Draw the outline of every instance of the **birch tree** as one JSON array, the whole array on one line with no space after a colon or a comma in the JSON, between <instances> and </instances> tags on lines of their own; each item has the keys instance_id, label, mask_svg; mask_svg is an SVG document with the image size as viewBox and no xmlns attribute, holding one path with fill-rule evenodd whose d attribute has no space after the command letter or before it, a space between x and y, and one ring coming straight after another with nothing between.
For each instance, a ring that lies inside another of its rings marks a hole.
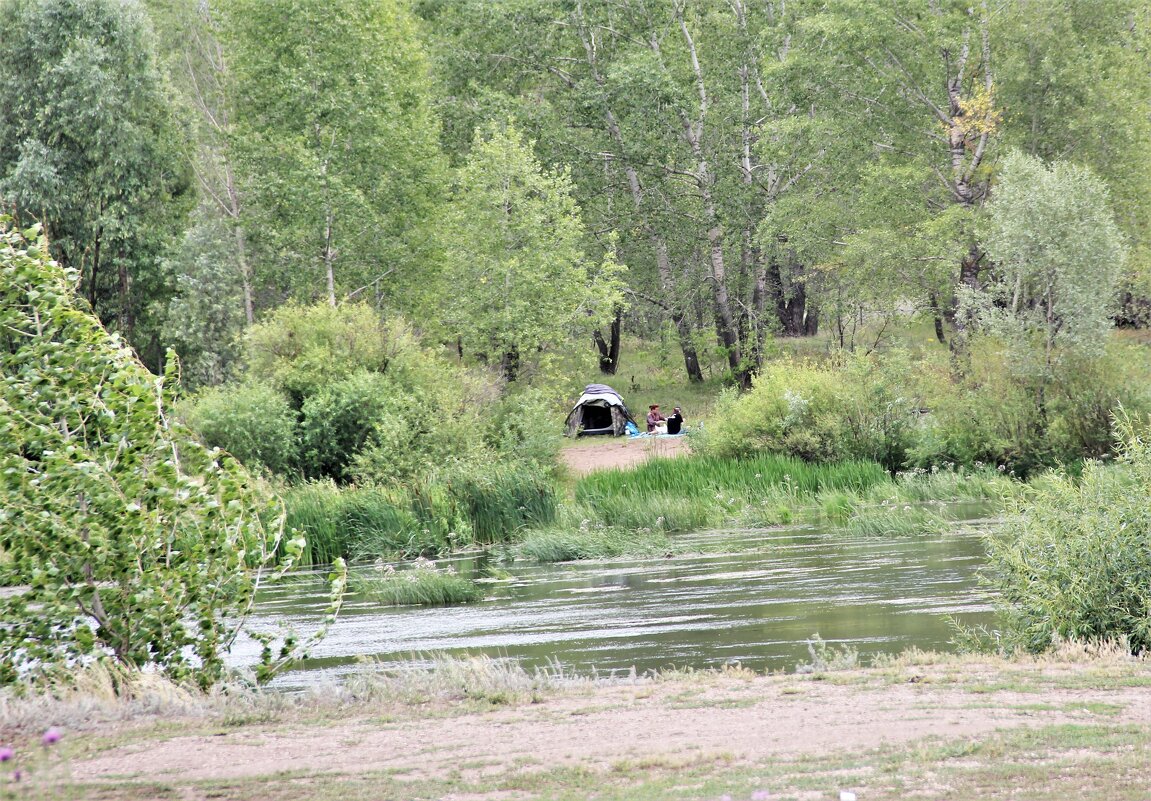
<instances>
[{"instance_id":1,"label":"birch tree","mask_svg":"<svg viewBox=\"0 0 1151 801\"><path fill-rule=\"evenodd\" d=\"M428 223L441 197L444 184L437 139L438 128L428 102L428 76L411 15L404 1L224 0L223 37L230 63L234 156L240 187L250 212L244 226L261 259L274 264L281 294L324 299L333 306L343 297L373 296L378 301L398 299L397 286L418 293L420 272L431 260Z\"/></svg>"}]
</instances>

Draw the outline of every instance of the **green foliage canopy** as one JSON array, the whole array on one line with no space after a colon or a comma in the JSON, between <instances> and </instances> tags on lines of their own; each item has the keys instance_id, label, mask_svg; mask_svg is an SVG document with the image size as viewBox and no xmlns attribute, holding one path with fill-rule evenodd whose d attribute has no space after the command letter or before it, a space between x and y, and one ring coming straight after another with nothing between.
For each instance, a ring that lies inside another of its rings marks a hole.
<instances>
[{"instance_id":1,"label":"green foliage canopy","mask_svg":"<svg viewBox=\"0 0 1151 801\"><path fill-rule=\"evenodd\" d=\"M378 296L402 304L420 296L420 271L431 266L429 222L446 184L438 144L438 125L432 112L427 68L410 13L401 0L225 0L222 4L222 36L230 61L229 92L235 125L231 150L248 209L245 225L254 249L277 273L275 280L284 293L306 302L325 296L333 306L338 298L374 288ZM407 293L390 292L392 286L406 288Z\"/></svg>"},{"instance_id":2,"label":"green foliage canopy","mask_svg":"<svg viewBox=\"0 0 1151 801\"><path fill-rule=\"evenodd\" d=\"M531 146L511 124L491 130L475 147L460 176L458 191L448 207L442 228L447 268L444 282L446 322L468 350L486 354L491 361L500 361L507 379L516 379L523 360L609 319L614 307L622 303L621 268L610 252L599 265L592 264L584 252L585 232L568 173L547 171L534 157Z\"/></svg>"},{"instance_id":3,"label":"green foliage canopy","mask_svg":"<svg viewBox=\"0 0 1151 801\"><path fill-rule=\"evenodd\" d=\"M1101 352L1111 328L1125 256L1123 239L1109 206L1108 187L1089 169L1064 162L1046 165L1040 160L1017 151L1004 158L1002 177L990 207L990 219L985 239L987 249L996 262L999 280L991 291L1028 338L1029 333L1038 332L1050 362L1053 348L1066 347L1081 352Z\"/></svg>"},{"instance_id":4,"label":"green foliage canopy","mask_svg":"<svg viewBox=\"0 0 1151 801\"><path fill-rule=\"evenodd\" d=\"M189 173L176 148L177 127L168 90L157 64L150 28L141 8L130 0L1 0L0 11L5 26L0 41L0 197L25 227L39 221L50 239L53 257L81 274L81 293L104 322L116 326L136 347L151 346L147 361L157 365L162 354L153 344L161 323L154 314L173 293L173 282L161 259L182 225L190 194Z\"/></svg>"}]
</instances>

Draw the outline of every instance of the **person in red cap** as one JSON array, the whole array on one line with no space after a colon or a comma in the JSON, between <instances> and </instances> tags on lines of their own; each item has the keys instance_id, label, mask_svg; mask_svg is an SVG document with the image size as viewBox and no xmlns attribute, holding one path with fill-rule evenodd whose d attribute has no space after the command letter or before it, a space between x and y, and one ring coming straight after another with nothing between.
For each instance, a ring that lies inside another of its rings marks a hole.
<instances>
[{"instance_id":1,"label":"person in red cap","mask_svg":"<svg viewBox=\"0 0 1151 801\"><path fill-rule=\"evenodd\" d=\"M650 405L646 420L648 433L661 433L666 430L665 423L665 419L659 410L659 404Z\"/></svg>"}]
</instances>

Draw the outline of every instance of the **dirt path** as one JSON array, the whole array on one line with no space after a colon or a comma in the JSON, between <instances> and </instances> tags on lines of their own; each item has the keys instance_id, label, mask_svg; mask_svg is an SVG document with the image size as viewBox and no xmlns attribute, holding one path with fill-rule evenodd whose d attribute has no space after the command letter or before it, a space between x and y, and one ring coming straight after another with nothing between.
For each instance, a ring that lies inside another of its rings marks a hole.
<instances>
[{"instance_id":1,"label":"dirt path","mask_svg":"<svg viewBox=\"0 0 1151 801\"><path fill-rule=\"evenodd\" d=\"M634 439L624 438L598 438L594 441L578 441L561 449L561 459L570 471L578 476L602 469L631 467L652 458L673 457L688 453L689 447L686 437L642 437Z\"/></svg>"},{"instance_id":2,"label":"dirt path","mask_svg":"<svg viewBox=\"0 0 1151 801\"><path fill-rule=\"evenodd\" d=\"M189 788L184 797L200 798L188 783L204 780L243 780L305 769L310 773L352 775L384 771L402 780L441 779L452 774L468 780L567 766L603 772L622 762L690 764L693 759L720 758L737 763L756 763L784 756L815 756L909 743L933 736L949 741L979 738L997 730L1104 721L1111 727L1151 721L1151 694L1132 686L1103 689L1068 688L1048 675L1040 693L1026 684L1042 676L1039 669L1028 678L1004 677L1000 667L986 673L977 665L963 667L962 678L941 668L911 667L897 674L857 673L845 683L794 676L704 675L673 680L604 686L544 700L540 703L444 717L396 717L375 712L326 724L267 724L222 731L212 736L170 736L115 748L72 766L73 778L85 782L130 778ZM1091 710L1108 706L1105 719ZM988 690L997 684L1018 689Z\"/></svg>"}]
</instances>

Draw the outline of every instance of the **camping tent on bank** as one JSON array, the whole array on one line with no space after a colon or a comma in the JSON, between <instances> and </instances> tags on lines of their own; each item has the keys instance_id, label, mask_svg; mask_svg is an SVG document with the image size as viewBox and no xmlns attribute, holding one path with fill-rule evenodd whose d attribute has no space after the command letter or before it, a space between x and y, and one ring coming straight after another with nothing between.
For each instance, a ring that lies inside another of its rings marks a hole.
<instances>
[{"instance_id":1,"label":"camping tent on bank","mask_svg":"<svg viewBox=\"0 0 1151 801\"><path fill-rule=\"evenodd\" d=\"M584 392L567 418L565 434L572 437L603 434L621 436L626 433L627 422L635 423L622 398L617 392L608 386L600 384L586 385Z\"/></svg>"}]
</instances>

